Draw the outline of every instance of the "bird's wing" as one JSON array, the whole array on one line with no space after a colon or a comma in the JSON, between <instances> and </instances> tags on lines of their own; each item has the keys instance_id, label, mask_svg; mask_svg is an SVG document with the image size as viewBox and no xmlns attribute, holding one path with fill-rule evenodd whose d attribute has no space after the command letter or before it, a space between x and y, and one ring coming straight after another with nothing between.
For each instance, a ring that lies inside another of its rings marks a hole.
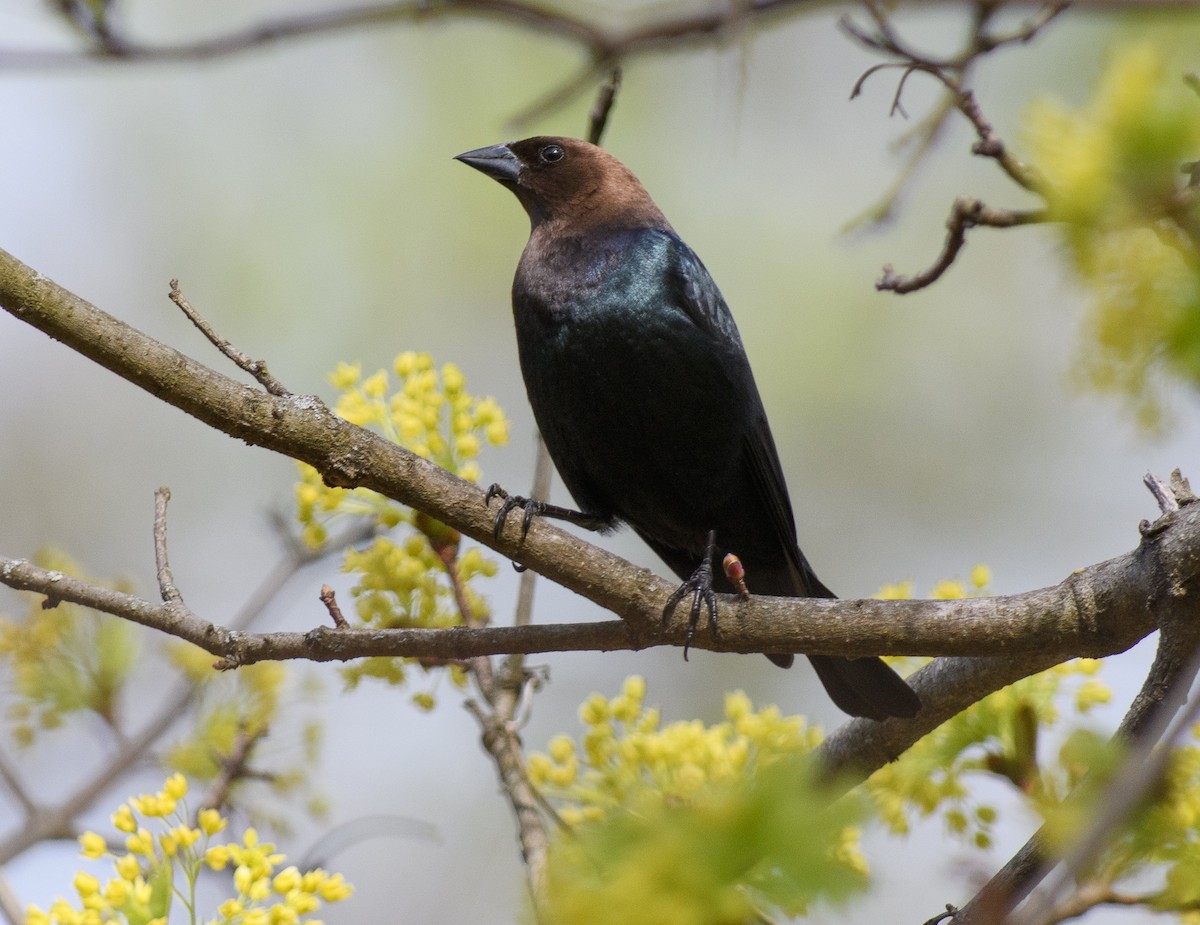
<instances>
[{"instance_id":1,"label":"bird's wing","mask_svg":"<svg viewBox=\"0 0 1200 925\"><path fill-rule=\"evenodd\" d=\"M670 252L669 286L678 305L698 327L715 337L741 348L741 339L731 313L719 289L701 260L688 245L672 233L660 232L668 237Z\"/></svg>"},{"instance_id":2,"label":"bird's wing","mask_svg":"<svg viewBox=\"0 0 1200 925\"><path fill-rule=\"evenodd\" d=\"M694 324L719 341L725 348L732 367L736 367L743 377L743 385L754 397L748 407L754 419L744 422L743 453L750 479L768 517L765 527L786 552L790 581L780 575L778 580L792 587L770 587L770 593L822 597L835 597L819 580L798 547L792 510L779 458L735 322L725 300L702 262L684 242L671 234L673 254L671 284L679 304Z\"/></svg>"},{"instance_id":3,"label":"bird's wing","mask_svg":"<svg viewBox=\"0 0 1200 925\"><path fill-rule=\"evenodd\" d=\"M822 584L798 547L794 520L780 462L768 424L764 416L754 423L744 438L745 456L754 485L768 513L771 530L786 553L795 586L787 591L800 596L834 598L834 594ZM787 593L784 588L771 588L769 592L777 594Z\"/></svg>"}]
</instances>

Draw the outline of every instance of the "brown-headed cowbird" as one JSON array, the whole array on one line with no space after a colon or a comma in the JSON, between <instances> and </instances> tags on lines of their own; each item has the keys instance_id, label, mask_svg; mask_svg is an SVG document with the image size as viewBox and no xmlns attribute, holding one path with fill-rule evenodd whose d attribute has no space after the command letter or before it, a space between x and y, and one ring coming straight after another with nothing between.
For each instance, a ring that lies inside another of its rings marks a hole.
<instances>
[{"instance_id":1,"label":"brown-headed cowbird","mask_svg":"<svg viewBox=\"0 0 1200 925\"><path fill-rule=\"evenodd\" d=\"M741 557L750 589L768 595L833 598L799 550L791 505L771 432L740 336L725 301L702 262L680 238L631 171L601 148L568 137L536 137L466 152L456 157L513 190L531 219L531 234L515 274L512 297L521 367L534 415L555 464L579 511L509 495L496 485L488 493L506 498L497 518L497 532L515 506L524 508L526 529L533 515L550 516L601 532L627 522L685 583L667 605L667 617L681 598L692 595L690 638L704 603L716 630L714 588L732 590L719 564L727 551ZM809 657L833 702L849 714L877 719L915 715L921 707L917 695L879 658ZM768 653L776 665L791 666L792 654Z\"/></svg>"}]
</instances>

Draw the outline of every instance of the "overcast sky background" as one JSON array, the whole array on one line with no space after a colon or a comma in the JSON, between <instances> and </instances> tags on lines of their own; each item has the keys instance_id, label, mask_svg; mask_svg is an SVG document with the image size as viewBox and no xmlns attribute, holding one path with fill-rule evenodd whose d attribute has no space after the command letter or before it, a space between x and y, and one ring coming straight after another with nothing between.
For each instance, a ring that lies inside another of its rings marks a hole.
<instances>
[{"instance_id":1,"label":"overcast sky background","mask_svg":"<svg viewBox=\"0 0 1200 925\"><path fill-rule=\"evenodd\" d=\"M900 298L873 290L881 266L920 270L939 254L948 205L961 193L1003 206L1030 206L991 163L970 158L971 131L957 121L908 189L894 223L873 234L840 231L889 186L902 162L888 147L926 110L933 88L916 74L904 100L912 121L888 117L895 74L879 74L852 103L848 92L872 59L840 35L831 9L732 36L726 44L630 61L605 144L632 168L721 284L748 346L791 488L803 548L824 582L846 597L872 595L882 583L913 577L920 592L987 562L999 594L1038 588L1137 545L1137 523L1157 510L1140 477L1195 465L1200 445L1194 396L1176 394L1169 431L1157 438L1140 431L1116 401L1078 392L1069 378L1082 302L1050 229L977 230L954 268L931 290ZM528 223L511 194L450 158L468 149L533 133L583 134L593 93L516 131L506 121L577 66L576 48L504 25L458 20L356 31L296 41L206 64L117 65L45 72L0 71L0 247L114 315L224 372L230 370L165 297L172 276L215 328L270 368L292 391L334 396L324 377L342 359L382 368L402 349L460 363L472 391L496 396L514 421L510 446L483 455L484 478L521 491L531 480L533 426L518 371L507 293ZM3 313L0 335L0 554L27 557L48 543L64 547L95 575L130 576L145 595L153 594L152 494L170 485L172 568L190 606L218 623L225 621L280 555L267 512L290 509L292 463L213 432ZM328 862L359 886L356 899L323 915L329 923L515 921L523 888L513 827L471 718L447 689L435 714L416 713L405 693L371 686L341 698L335 669L324 665L328 743L316 785L330 794L333 823L384 813L435 824L439 839L397 838L356 844ZM531 749L576 726L575 708L594 689L613 696L628 673L642 673L665 719L718 718L727 689L834 726L841 720L806 667L780 673L763 660L665 649L636 654L546 656L552 680L524 734ZM981 68L975 88L1001 136L1020 146L1020 111L1037 95L1083 101L1111 39L1137 28L1127 20L1071 11L1030 45L1000 51ZM995 869L1031 831L1032 820L1010 816L992 853L946 844L935 820L906 844L869 837L878 884L855 920L921 919L970 895L970 874ZM295 8L293 3L128 3L128 23L147 40L204 35ZM1 745L46 801L109 748L92 731L83 738L47 737L30 752ZM41 848L6 871L22 899L45 904L70 888L75 846ZM315 594L324 580L345 588L334 561L306 569L277 600L262 626L305 630L325 619ZM4 48L65 46L69 39L39 2L12 0L0 12ZM897 19L921 47L947 52L967 17L942 7ZM546 622L602 617L589 603L542 583L535 617ZM1127 704L1151 655L1145 644L1105 669ZM506 565L487 590L499 615L511 614L516 579ZM624 533L601 542L630 559L662 568L636 538ZM322 826L304 825L284 848L297 857L320 836ZM636 4L587 4L571 9L617 20ZM99 805L95 825L135 786L125 784ZM149 697L126 704L131 724L153 704L157 673ZM299 750L281 732L269 744L282 755ZM815 910L813 922L843 921L839 911ZM0 833L17 815L0 799ZM0 609L12 613L25 605L4 594Z\"/></svg>"}]
</instances>

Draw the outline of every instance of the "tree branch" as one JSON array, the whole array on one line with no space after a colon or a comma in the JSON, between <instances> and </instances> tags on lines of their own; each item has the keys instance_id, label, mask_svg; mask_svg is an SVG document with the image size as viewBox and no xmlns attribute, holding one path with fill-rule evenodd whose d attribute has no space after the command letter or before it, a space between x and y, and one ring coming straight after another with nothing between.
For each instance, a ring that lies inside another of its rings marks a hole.
<instances>
[{"instance_id":1,"label":"tree branch","mask_svg":"<svg viewBox=\"0 0 1200 925\"><path fill-rule=\"evenodd\" d=\"M1103 657L1126 649L1157 628L1157 610L1145 603L1161 598L1170 582L1189 587L1200 575L1200 511L1192 506L1159 521L1134 552L1076 571L1058 585L1008 596L954 600L838 600L721 596L721 638L699 630L694 646L724 652L794 651L809 654L860 656L886 654L946 656L1043 655L1058 661L1077 656ZM654 645L683 645L686 628L681 621L661 633L655 624L672 584L575 537L540 536L546 525L535 520L525 544L515 554L528 562L561 545L569 558L551 570L568 586L624 617L624 621L526 626L466 626L443 629L338 629L319 624L305 632L244 633L202 619L177 600L156 603L39 568L26 560L0 558L0 583L100 610L187 640L223 659L227 668L265 660L345 660L373 656L458 659L506 653L638 649ZM443 503L424 511L455 526L460 507ZM593 590L594 571L602 566L608 575L601 594ZM489 528L480 531L482 543L504 549L509 541L493 541ZM491 523L480 499L477 506L484 522ZM479 497L478 488L462 483Z\"/></svg>"},{"instance_id":2,"label":"tree branch","mask_svg":"<svg viewBox=\"0 0 1200 925\"><path fill-rule=\"evenodd\" d=\"M1163 736L1169 722L1183 702L1200 665L1200 627L1189 584L1175 584L1168 575L1156 596L1146 602L1158 612L1162 629L1155 661L1112 740L1132 749L1110 789L1112 795L1089 832L1084 835L1066 859L1068 872L1058 878L1051 893L1064 891L1066 882L1083 871L1107 838L1161 775L1170 750L1164 747L1153 753L1161 738L1170 743L1178 731ZM1053 866L1048 854L1044 829L1039 829L1008 863L953 917L956 925L1006 921L1008 916ZM1155 524L1143 524L1142 535L1150 536L1198 508L1189 486L1176 469L1172 476L1170 490L1149 474L1145 479L1164 514ZM1026 922L1054 920L1055 911L1041 905L1022 918ZM1174 729L1188 724L1198 701L1184 718L1177 720Z\"/></svg>"},{"instance_id":3,"label":"tree branch","mask_svg":"<svg viewBox=\"0 0 1200 925\"><path fill-rule=\"evenodd\" d=\"M198 314L179 288L178 280L171 279L169 297L193 324L217 349L237 366L255 378L263 388L273 395L286 396L290 394L286 387L269 373L265 361L253 360L229 341L219 335L208 321Z\"/></svg>"},{"instance_id":4,"label":"tree branch","mask_svg":"<svg viewBox=\"0 0 1200 925\"><path fill-rule=\"evenodd\" d=\"M230 56L298 38L393 23L420 23L428 20L457 18L499 21L576 44L595 57L610 55L625 57L667 46L690 45L719 41L730 28L744 20L794 15L828 6L827 0L755 0L675 11L648 18L634 27L611 26L567 11L566 3L554 8L524 0L395 0L273 18L206 37L175 43L142 42L116 31L112 16L69 17L76 29L92 41L91 47L78 51L22 49L0 49L0 67L28 69L62 68L100 61L185 62ZM1005 5L1039 7L1031 20L1009 33L984 35L979 52L1011 42L1025 42L1068 4L1012 0ZM1186 7L1191 0L1074 0L1072 6L1103 10ZM927 0L924 6L951 6L951 0ZM980 9L998 6L993 0L976 4ZM85 4L74 4L71 10L86 10Z\"/></svg>"},{"instance_id":5,"label":"tree branch","mask_svg":"<svg viewBox=\"0 0 1200 925\"><path fill-rule=\"evenodd\" d=\"M143 759L149 750L184 714L200 690L200 684L192 683L175 685L164 693L157 710L137 735L122 742L122 747L107 761L97 763L88 779L53 806L47 807L35 803L23 790L19 781L0 755L0 769L11 772L0 776L25 809L25 816L19 829L0 842L0 867L34 845L49 838L75 836L75 820L112 787L114 782ZM252 623L278 594L280 590L302 566L323 556L337 542L332 542L320 550L289 543L288 554L265 576L229 623L234 633Z\"/></svg>"},{"instance_id":6,"label":"tree branch","mask_svg":"<svg viewBox=\"0 0 1200 925\"><path fill-rule=\"evenodd\" d=\"M925 271L909 276L897 275L890 264L885 266L881 277L875 284L876 290L907 294L925 287L938 280L953 263L965 243L968 228L983 226L1002 228L1048 221L1048 214L1045 209L1031 210L1012 210L989 207L980 200L968 197L960 197L955 200L946 223L947 233L942 253L934 264Z\"/></svg>"},{"instance_id":7,"label":"tree branch","mask_svg":"<svg viewBox=\"0 0 1200 925\"><path fill-rule=\"evenodd\" d=\"M1000 3L982 2L975 4L971 31L962 49L952 56L936 58L916 50L899 36L884 9L871 0L863 4L873 21L873 30L860 27L847 15L840 20L841 29L860 45L895 59L868 68L852 87L851 100L859 96L867 80L884 69L901 70L890 113L905 115L901 100L908 78L917 72L930 75L946 88L934 110L911 134L917 145L893 186L878 204L850 225L869 221L879 222L889 217L901 190L938 140L951 112L957 110L970 121L978 137L971 153L994 160L1021 189L1037 193L1042 183L1036 171L1013 154L988 121L972 91L965 86L977 62L983 56L1005 45L1029 41L1068 7L1062 0L1045 3L1035 16L1010 33L993 33L989 28ZM887 265L875 289L904 294L926 287L941 277L952 265L964 245L968 228L980 226L1008 227L1049 220L1045 209L1025 210L996 209L975 198L960 196L953 204L947 224L948 233L940 257L927 271L902 277Z\"/></svg>"},{"instance_id":8,"label":"tree branch","mask_svg":"<svg viewBox=\"0 0 1200 925\"><path fill-rule=\"evenodd\" d=\"M170 495L169 489L164 486L155 491L154 544L157 579L162 600L168 604L183 605L182 596L175 583L169 563L166 533L166 513Z\"/></svg>"},{"instance_id":9,"label":"tree branch","mask_svg":"<svg viewBox=\"0 0 1200 925\"><path fill-rule=\"evenodd\" d=\"M460 627L442 630L336 630L322 625L305 633L252 634L233 631L197 617L179 602L157 604L41 570L22 560L0 560L0 583L101 609L194 642L233 665L269 658L342 659L381 654L464 659L497 653L614 649L683 642L684 626L659 627L660 613L675 585L537 519L522 543L520 523L508 525L498 540L492 536L493 517L479 488L335 415L313 396L273 396L225 377L113 318L0 251L0 306L124 378L224 433L314 465L330 485L367 487L429 515L616 613L622 621L554 626ZM720 643L702 630L695 645L725 651L790 651L849 656L888 653L990 657L940 659L916 674L913 681L926 706L915 720L848 723L822 747L831 766L868 770L894 758L917 738L979 698L1019 678L1075 655L1100 656L1122 651L1157 627L1157 603L1177 592L1196 593L1200 567L1200 505L1160 518L1134 552L1074 573L1058 586L1009 597L944 601L833 601L722 597L723 621Z\"/></svg>"},{"instance_id":10,"label":"tree branch","mask_svg":"<svg viewBox=\"0 0 1200 925\"><path fill-rule=\"evenodd\" d=\"M525 109L512 121L524 122L566 103L591 86L597 76L631 57L664 49L715 43L745 21L789 14L794 15L823 6L827 0L744 0L736 3L709 5L653 16L636 25L611 25L571 12L568 4L553 8L526 0L396 0L275 18L201 38L180 42L143 42L116 30L113 17L73 19L72 24L90 40L90 46L78 51L0 49L0 69L57 69L104 62L159 62L182 63L232 56L290 40L360 28L454 18L497 21L574 44L586 54L586 66Z\"/></svg>"}]
</instances>

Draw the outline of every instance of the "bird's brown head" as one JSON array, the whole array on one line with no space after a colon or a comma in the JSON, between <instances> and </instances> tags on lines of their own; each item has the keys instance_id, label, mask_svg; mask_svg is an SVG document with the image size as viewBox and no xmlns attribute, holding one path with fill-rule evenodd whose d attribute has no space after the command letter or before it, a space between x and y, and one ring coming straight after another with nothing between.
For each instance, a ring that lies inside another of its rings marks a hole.
<instances>
[{"instance_id":1,"label":"bird's brown head","mask_svg":"<svg viewBox=\"0 0 1200 925\"><path fill-rule=\"evenodd\" d=\"M547 225L572 233L599 226L614 225L625 227L670 227L665 218L632 172L608 152L583 140L552 136L537 136L527 139L478 149L460 154L455 158L490 176L513 191L528 213L534 230Z\"/></svg>"}]
</instances>

